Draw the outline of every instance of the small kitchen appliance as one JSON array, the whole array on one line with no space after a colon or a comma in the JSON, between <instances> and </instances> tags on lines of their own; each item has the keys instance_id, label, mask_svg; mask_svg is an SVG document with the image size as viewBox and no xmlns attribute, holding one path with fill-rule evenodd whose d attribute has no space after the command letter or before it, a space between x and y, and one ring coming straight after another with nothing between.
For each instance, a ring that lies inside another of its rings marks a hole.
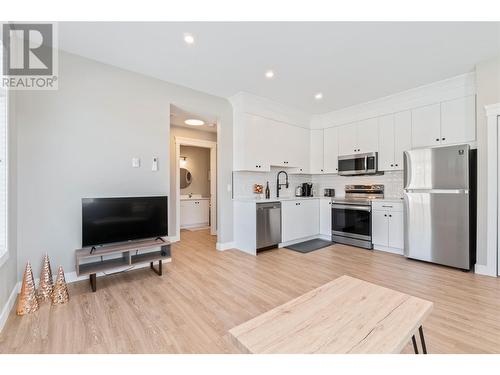
<instances>
[{"instance_id":1,"label":"small kitchen appliance","mask_svg":"<svg viewBox=\"0 0 500 375\"><path fill-rule=\"evenodd\" d=\"M302 196L305 197L312 197L313 195L313 184L311 183L303 183L302 186Z\"/></svg>"},{"instance_id":2,"label":"small kitchen appliance","mask_svg":"<svg viewBox=\"0 0 500 375\"><path fill-rule=\"evenodd\" d=\"M300 185L296 187L295 192L295 196L297 197L301 197L302 195L303 190L301 185Z\"/></svg>"},{"instance_id":3,"label":"small kitchen appliance","mask_svg":"<svg viewBox=\"0 0 500 375\"><path fill-rule=\"evenodd\" d=\"M331 188L325 188L324 191L324 196L327 197L335 197L335 189Z\"/></svg>"}]
</instances>

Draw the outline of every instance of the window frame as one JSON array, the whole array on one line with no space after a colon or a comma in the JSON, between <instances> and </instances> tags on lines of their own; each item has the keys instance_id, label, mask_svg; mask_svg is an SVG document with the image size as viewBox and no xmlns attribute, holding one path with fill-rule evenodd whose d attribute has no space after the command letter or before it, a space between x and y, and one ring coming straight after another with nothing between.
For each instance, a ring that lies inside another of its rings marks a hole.
<instances>
[{"instance_id":1,"label":"window frame","mask_svg":"<svg viewBox=\"0 0 500 375\"><path fill-rule=\"evenodd\" d=\"M5 166L5 212L1 214L5 215L5 223L4 227L5 235L5 247L0 249L0 268L9 258L9 238L10 240L9 231L9 186L10 169L9 166L9 128L10 122L9 99L9 89L0 89L0 97L5 97L5 119L4 117L5 125L5 153L3 162Z\"/></svg>"}]
</instances>

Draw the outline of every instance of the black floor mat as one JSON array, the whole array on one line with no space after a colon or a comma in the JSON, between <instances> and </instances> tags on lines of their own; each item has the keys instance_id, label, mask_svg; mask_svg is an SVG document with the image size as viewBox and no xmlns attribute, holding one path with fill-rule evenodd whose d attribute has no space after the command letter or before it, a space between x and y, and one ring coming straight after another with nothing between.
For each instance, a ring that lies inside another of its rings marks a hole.
<instances>
[{"instance_id":1,"label":"black floor mat","mask_svg":"<svg viewBox=\"0 0 500 375\"><path fill-rule=\"evenodd\" d=\"M307 253L316 250L329 246L334 244L330 241L328 241L320 239L312 239L314 240L310 240L303 242L287 246L285 247L288 249L299 252L303 253Z\"/></svg>"}]
</instances>

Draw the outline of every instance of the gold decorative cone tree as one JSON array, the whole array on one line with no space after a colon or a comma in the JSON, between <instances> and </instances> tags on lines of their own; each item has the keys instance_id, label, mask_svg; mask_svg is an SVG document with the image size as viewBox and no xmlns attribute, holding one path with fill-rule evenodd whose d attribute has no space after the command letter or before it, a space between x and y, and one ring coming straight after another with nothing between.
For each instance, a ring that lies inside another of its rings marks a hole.
<instances>
[{"instance_id":1,"label":"gold decorative cone tree","mask_svg":"<svg viewBox=\"0 0 500 375\"><path fill-rule=\"evenodd\" d=\"M43 259L42 269L41 273L39 286L37 291L37 295L39 302L45 302L50 300L53 291L54 285L52 273L48 255L46 253Z\"/></svg>"},{"instance_id":2,"label":"gold decorative cone tree","mask_svg":"<svg viewBox=\"0 0 500 375\"><path fill-rule=\"evenodd\" d=\"M69 295L62 266L59 266L55 283L52 294L52 304L63 304L69 301Z\"/></svg>"},{"instance_id":3,"label":"gold decorative cone tree","mask_svg":"<svg viewBox=\"0 0 500 375\"><path fill-rule=\"evenodd\" d=\"M36 291L32 268L28 261L24 272L22 286L18 301L17 307L16 311L17 315L24 315L29 314L38 310L39 306L36 294Z\"/></svg>"}]
</instances>

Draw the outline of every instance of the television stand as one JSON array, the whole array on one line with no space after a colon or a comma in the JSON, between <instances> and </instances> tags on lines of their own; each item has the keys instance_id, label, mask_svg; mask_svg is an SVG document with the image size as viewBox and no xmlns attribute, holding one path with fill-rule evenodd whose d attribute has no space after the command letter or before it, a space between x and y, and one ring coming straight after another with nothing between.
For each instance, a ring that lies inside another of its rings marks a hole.
<instances>
[{"instance_id":1,"label":"television stand","mask_svg":"<svg viewBox=\"0 0 500 375\"><path fill-rule=\"evenodd\" d=\"M103 272L111 272L115 271L120 272L125 267L131 267L138 265L150 263L150 269L160 276L162 276L162 264L165 262L171 262L171 244L164 240L161 244L156 239L152 240L133 241L120 244L106 246L98 248L86 248L75 250L76 262L76 270L77 276L89 275L90 284L93 292L96 292L97 288L96 278L98 273ZM154 262L158 262L158 267L154 266Z\"/></svg>"}]
</instances>

